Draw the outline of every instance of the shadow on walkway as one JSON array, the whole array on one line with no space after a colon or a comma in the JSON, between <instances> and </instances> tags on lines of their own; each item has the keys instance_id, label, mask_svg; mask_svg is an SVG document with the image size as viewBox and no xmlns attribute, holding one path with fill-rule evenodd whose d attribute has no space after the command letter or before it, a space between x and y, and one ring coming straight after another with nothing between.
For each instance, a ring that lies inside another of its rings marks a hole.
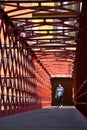
<instances>
[{"instance_id":1,"label":"shadow on walkway","mask_svg":"<svg viewBox=\"0 0 87 130\"><path fill-rule=\"evenodd\" d=\"M42 109L26 112L19 114L14 115L6 117L0 118L0 130L87 130L87 119L74 107L64 107L60 108L56 107L52 107L48 108Z\"/></svg>"}]
</instances>

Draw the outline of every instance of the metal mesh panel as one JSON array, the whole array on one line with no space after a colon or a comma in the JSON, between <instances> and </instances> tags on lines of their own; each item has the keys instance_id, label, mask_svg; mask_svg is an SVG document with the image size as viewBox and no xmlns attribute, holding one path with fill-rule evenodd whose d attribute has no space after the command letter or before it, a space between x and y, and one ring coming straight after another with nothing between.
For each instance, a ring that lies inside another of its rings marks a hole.
<instances>
[{"instance_id":1,"label":"metal mesh panel","mask_svg":"<svg viewBox=\"0 0 87 130\"><path fill-rule=\"evenodd\" d=\"M51 101L50 89L50 79L48 75L38 62L33 60L33 57L35 60L35 56L34 55L28 47L28 49L25 47L29 45L18 35L17 34L17 30L13 31L14 26L10 21L7 16L3 15L0 20L0 33L1 37L0 40L0 116L2 116L17 113L29 110L40 108L50 105ZM2 13L4 12L1 9ZM45 84L44 82L45 79Z\"/></svg>"}]
</instances>

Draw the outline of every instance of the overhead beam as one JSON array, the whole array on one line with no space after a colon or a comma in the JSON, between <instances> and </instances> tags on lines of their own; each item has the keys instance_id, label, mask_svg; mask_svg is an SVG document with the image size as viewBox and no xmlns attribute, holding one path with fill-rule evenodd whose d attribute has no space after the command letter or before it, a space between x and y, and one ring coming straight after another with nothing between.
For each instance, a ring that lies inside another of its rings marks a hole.
<instances>
[{"instance_id":1,"label":"overhead beam","mask_svg":"<svg viewBox=\"0 0 87 130\"><path fill-rule=\"evenodd\" d=\"M15 0L11 0L7 1L0 1L2 3L6 3L4 2L8 3L12 2L10 3L16 3L14 2L18 3L22 2L23 3L30 3L33 2L31 3L35 2L33 3L42 2L47 2L45 3L50 2L67 2L65 1L69 2L73 2L71 1L73 0L29 0L30 1L26 0L25 1L19 0L21 1ZM82 0L74 0L73 1L80 2L84 0Z\"/></svg>"},{"instance_id":2,"label":"overhead beam","mask_svg":"<svg viewBox=\"0 0 87 130\"><path fill-rule=\"evenodd\" d=\"M79 13L75 14L77 13L67 12L59 12L57 13L34 13L33 16L35 18L48 18L46 19L53 18L75 18L80 16L82 14L80 13Z\"/></svg>"}]
</instances>

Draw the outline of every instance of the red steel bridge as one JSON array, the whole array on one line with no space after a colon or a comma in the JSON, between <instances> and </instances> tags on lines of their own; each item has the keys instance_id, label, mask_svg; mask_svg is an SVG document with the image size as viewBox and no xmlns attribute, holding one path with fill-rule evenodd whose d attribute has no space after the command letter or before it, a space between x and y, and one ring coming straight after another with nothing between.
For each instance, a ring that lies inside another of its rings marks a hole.
<instances>
[{"instance_id":1,"label":"red steel bridge","mask_svg":"<svg viewBox=\"0 0 87 130\"><path fill-rule=\"evenodd\" d=\"M17 0L0 0L0 116L5 116L22 112L45 107L51 106L52 95L51 84L50 78L55 77L72 77L74 81L74 105L87 117L86 109L87 111L87 0L27 0L23 1Z\"/></svg>"}]
</instances>

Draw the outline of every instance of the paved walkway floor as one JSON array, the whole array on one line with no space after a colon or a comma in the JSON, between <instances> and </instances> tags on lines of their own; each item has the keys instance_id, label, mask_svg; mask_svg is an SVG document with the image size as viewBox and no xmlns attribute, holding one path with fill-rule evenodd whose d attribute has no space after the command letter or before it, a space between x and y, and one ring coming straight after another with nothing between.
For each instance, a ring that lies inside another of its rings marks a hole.
<instances>
[{"instance_id":1,"label":"paved walkway floor","mask_svg":"<svg viewBox=\"0 0 87 130\"><path fill-rule=\"evenodd\" d=\"M19 114L14 115L6 117L0 118L0 130L87 130L87 119L74 107L64 107L60 108L54 107L50 107L52 108L47 108L38 110L30 111L31 112L26 112Z\"/></svg>"}]
</instances>

